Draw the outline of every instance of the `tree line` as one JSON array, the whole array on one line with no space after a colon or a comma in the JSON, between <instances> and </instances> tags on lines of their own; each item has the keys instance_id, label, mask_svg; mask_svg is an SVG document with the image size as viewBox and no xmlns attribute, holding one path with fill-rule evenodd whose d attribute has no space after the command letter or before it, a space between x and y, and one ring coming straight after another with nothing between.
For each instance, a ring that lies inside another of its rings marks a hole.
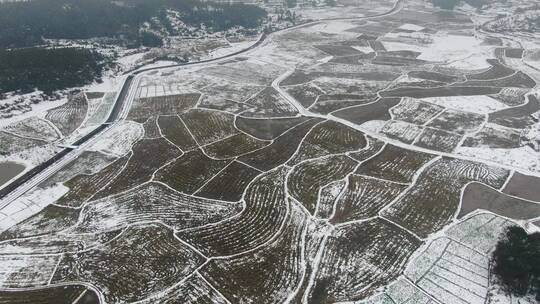
<instances>
[{"instance_id":1,"label":"tree line","mask_svg":"<svg viewBox=\"0 0 540 304\"><path fill-rule=\"evenodd\" d=\"M175 10L181 13L182 21L189 25L198 27L202 24L212 31L222 31L238 26L246 28L253 28L259 26L266 16L266 11L256 6L240 4L221 4L196 0L127 0L123 1L103 0L40 0L38 1L21 1L0 3L0 48L12 48L33 46L43 43L43 38L60 39L86 39L96 37L112 37L136 41L141 38L139 31L142 24L154 17L158 18L167 23L165 10Z\"/></svg>"},{"instance_id":2,"label":"tree line","mask_svg":"<svg viewBox=\"0 0 540 304\"><path fill-rule=\"evenodd\" d=\"M102 55L92 50L80 48L46 48L36 47L34 48L25 48L10 50L0 50L0 94L15 91L19 93L28 93L37 89L42 91L46 94L50 94L55 91L71 87L77 87L101 80L103 70L109 63L108 59Z\"/></svg>"}]
</instances>

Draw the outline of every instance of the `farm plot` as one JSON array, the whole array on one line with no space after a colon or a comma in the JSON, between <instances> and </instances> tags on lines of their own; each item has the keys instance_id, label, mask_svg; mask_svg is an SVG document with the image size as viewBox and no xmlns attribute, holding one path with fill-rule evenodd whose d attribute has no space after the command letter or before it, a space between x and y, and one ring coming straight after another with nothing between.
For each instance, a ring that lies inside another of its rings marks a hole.
<instances>
[{"instance_id":1,"label":"farm plot","mask_svg":"<svg viewBox=\"0 0 540 304\"><path fill-rule=\"evenodd\" d=\"M273 143L261 149L240 157L239 160L262 171L266 171L279 166L285 163L293 156L305 135L318 123L322 121L322 119L314 118L300 124L290 129L274 140Z\"/></svg>"},{"instance_id":2,"label":"farm plot","mask_svg":"<svg viewBox=\"0 0 540 304\"><path fill-rule=\"evenodd\" d=\"M395 139L408 144L412 144L417 137L422 133L423 129L422 127L417 125L401 121L389 120L391 121L386 122L382 128L380 132L392 139Z\"/></svg>"},{"instance_id":3,"label":"farm plot","mask_svg":"<svg viewBox=\"0 0 540 304\"><path fill-rule=\"evenodd\" d=\"M403 149L393 145L387 144L381 152L367 161L361 164L355 173L366 175L381 179L387 180L391 182L406 183L412 182L414 174L423 166L436 156L425 153Z\"/></svg>"},{"instance_id":4,"label":"farm plot","mask_svg":"<svg viewBox=\"0 0 540 304\"><path fill-rule=\"evenodd\" d=\"M321 303L337 301L358 301L370 296L376 289L387 284L399 276L411 254L420 246L420 241L397 227L381 219L376 219L361 223L355 223L342 227L337 228L329 237L323 253L310 296L311 301Z\"/></svg>"},{"instance_id":5,"label":"farm plot","mask_svg":"<svg viewBox=\"0 0 540 304\"><path fill-rule=\"evenodd\" d=\"M489 80L503 78L510 76L516 72L514 70L500 63L500 61L495 59L488 59L487 61L492 67L486 71L480 73L467 75L466 76L468 80Z\"/></svg>"},{"instance_id":6,"label":"farm plot","mask_svg":"<svg viewBox=\"0 0 540 304\"><path fill-rule=\"evenodd\" d=\"M388 24L382 23L378 21L371 21L366 24L362 25L349 29L345 30L348 32L359 33L366 35L377 36L381 36L391 31L393 28L388 26Z\"/></svg>"},{"instance_id":7,"label":"farm plot","mask_svg":"<svg viewBox=\"0 0 540 304\"><path fill-rule=\"evenodd\" d=\"M481 213L467 218L452 226L445 232L446 236L486 255L492 252L504 231L507 227L515 225L513 222L497 215L485 213Z\"/></svg>"},{"instance_id":8,"label":"farm plot","mask_svg":"<svg viewBox=\"0 0 540 304\"><path fill-rule=\"evenodd\" d=\"M392 52L378 51L376 56L371 62L375 65L379 65L402 66L416 66L423 65L427 63L427 61L409 57L403 56L397 56L392 54ZM378 55L380 54L386 54L384 55Z\"/></svg>"},{"instance_id":9,"label":"farm plot","mask_svg":"<svg viewBox=\"0 0 540 304\"><path fill-rule=\"evenodd\" d=\"M337 57L344 56L362 55L363 53L354 48L350 46L345 45L327 44L322 44L320 45L315 45L314 47L328 54L329 55Z\"/></svg>"},{"instance_id":10,"label":"farm plot","mask_svg":"<svg viewBox=\"0 0 540 304\"><path fill-rule=\"evenodd\" d=\"M393 119L403 121L414 124L422 125L428 122L438 114L442 112L445 109L443 107L429 103L423 102L419 100L415 100L410 98L405 98L396 106L391 109L390 112L392 115Z\"/></svg>"},{"instance_id":11,"label":"farm plot","mask_svg":"<svg viewBox=\"0 0 540 304\"><path fill-rule=\"evenodd\" d=\"M242 111L242 116L249 117L277 117L294 116L298 114L298 110L294 107L277 92L274 88L270 87L266 87L266 88L245 102L252 107L243 112Z\"/></svg>"},{"instance_id":12,"label":"farm plot","mask_svg":"<svg viewBox=\"0 0 540 304\"><path fill-rule=\"evenodd\" d=\"M362 99L364 98L364 95L358 94L346 93L340 93L336 94L326 94L320 95L317 101L317 104L320 104L321 102L332 101L351 101ZM373 94L370 96L374 96L377 94Z\"/></svg>"},{"instance_id":13,"label":"farm plot","mask_svg":"<svg viewBox=\"0 0 540 304\"><path fill-rule=\"evenodd\" d=\"M393 89L381 92L380 95L383 97L401 97L422 98L437 97L460 96L468 96L485 95L496 94L500 92L502 88L498 87L480 86L476 87L472 86L445 86L447 87L431 88L418 88L408 87Z\"/></svg>"},{"instance_id":14,"label":"farm plot","mask_svg":"<svg viewBox=\"0 0 540 304\"><path fill-rule=\"evenodd\" d=\"M294 127L311 119L311 117L301 116L300 117L282 118L254 118L236 117L235 126L241 131L262 140L272 140L276 138Z\"/></svg>"},{"instance_id":15,"label":"farm plot","mask_svg":"<svg viewBox=\"0 0 540 304\"><path fill-rule=\"evenodd\" d=\"M91 202L83 207L77 224L73 230L82 233L88 233L121 229L140 222L159 221L176 229L182 229L195 227L216 222L232 216L239 212L241 208L240 204L229 203L196 198L179 193L161 184L151 182L141 186L128 193Z\"/></svg>"},{"instance_id":16,"label":"farm plot","mask_svg":"<svg viewBox=\"0 0 540 304\"><path fill-rule=\"evenodd\" d=\"M51 124L45 120L37 117L31 117L26 119L25 119L9 125L5 128L3 130L18 136L27 138L34 139L49 141L54 141L59 139L59 135Z\"/></svg>"},{"instance_id":17,"label":"farm plot","mask_svg":"<svg viewBox=\"0 0 540 304\"><path fill-rule=\"evenodd\" d=\"M501 88L505 87L522 88L526 88L531 89L535 87L536 83L531 77L524 73L520 71L518 71L509 76L502 78L491 80L469 80L465 82L457 84L454 86L463 87L497 87Z\"/></svg>"},{"instance_id":18,"label":"farm plot","mask_svg":"<svg viewBox=\"0 0 540 304\"><path fill-rule=\"evenodd\" d=\"M48 284L49 280L55 271L55 267L61 257L57 255L0 255L0 262L2 266L0 270L0 287L5 288L16 288L31 287L44 286Z\"/></svg>"},{"instance_id":19,"label":"farm plot","mask_svg":"<svg viewBox=\"0 0 540 304\"><path fill-rule=\"evenodd\" d=\"M233 115L221 112L204 110L192 110L186 113L185 113L180 116L193 136L196 142L200 145L204 145L223 139L239 132L234 128L234 117Z\"/></svg>"},{"instance_id":20,"label":"farm plot","mask_svg":"<svg viewBox=\"0 0 540 304\"><path fill-rule=\"evenodd\" d=\"M362 162L372 157L380 152L386 144L385 142L372 137L366 135L367 143L367 144L365 148L355 152L348 153L348 155L359 162Z\"/></svg>"},{"instance_id":21,"label":"farm plot","mask_svg":"<svg viewBox=\"0 0 540 304\"><path fill-rule=\"evenodd\" d=\"M77 208L87 201L91 198L113 180L122 170L127 163L131 155L126 155L96 173L87 175L88 174L82 174L75 176L67 181L63 184L70 190L55 203L58 205Z\"/></svg>"},{"instance_id":22,"label":"farm plot","mask_svg":"<svg viewBox=\"0 0 540 304\"><path fill-rule=\"evenodd\" d=\"M357 165L356 161L347 156L339 155L303 162L294 167L289 176L287 184L291 196L304 205L304 206L311 214L315 214L318 200L318 194L321 188L331 182L342 179L348 174L354 170Z\"/></svg>"},{"instance_id":23,"label":"farm plot","mask_svg":"<svg viewBox=\"0 0 540 304\"><path fill-rule=\"evenodd\" d=\"M71 95L66 103L56 108L49 110L46 115L45 118L51 122L59 129L63 136L68 136L80 126L84 120L87 114L88 106L88 102L85 95L82 93L80 93L75 95Z\"/></svg>"},{"instance_id":24,"label":"farm plot","mask_svg":"<svg viewBox=\"0 0 540 304\"><path fill-rule=\"evenodd\" d=\"M447 238L439 238L432 242L425 252L415 259L405 272L405 275L414 283L431 296L442 303L471 304L481 304L485 303L489 285L488 272L488 258L481 254Z\"/></svg>"},{"instance_id":25,"label":"farm plot","mask_svg":"<svg viewBox=\"0 0 540 304\"><path fill-rule=\"evenodd\" d=\"M84 151L73 161L68 164L58 171L56 173L40 184L40 187L45 188L55 184L65 182L73 178L78 175L91 175L100 171L116 160L116 158L99 152L91 151Z\"/></svg>"},{"instance_id":26,"label":"farm plot","mask_svg":"<svg viewBox=\"0 0 540 304\"><path fill-rule=\"evenodd\" d=\"M74 254L67 254L61 261L53 278L53 283L76 281L83 281L90 282L101 290L106 301L111 303L126 302L141 300L152 294L174 285L179 279L189 274L203 263L204 259L187 246L183 244L174 237L173 232L160 225L154 224L140 226L127 228L120 237L115 239L108 243L96 248ZM112 280L110 278L120 278Z\"/></svg>"},{"instance_id":27,"label":"farm plot","mask_svg":"<svg viewBox=\"0 0 540 304\"><path fill-rule=\"evenodd\" d=\"M512 107L524 104L526 101L525 95L530 91L529 89L511 88L503 88L498 94L492 95L490 96L501 102L507 105Z\"/></svg>"},{"instance_id":28,"label":"farm plot","mask_svg":"<svg viewBox=\"0 0 540 304\"><path fill-rule=\"evenodd\" d=\"M426 80L421 80L414 78L407 77L403 77L389 86L385 89L388 90L402 88L412 87L427 88L433 88L442 87L446 85L446 83L439 82Z\"/></svg>"},{"instance_id":29,"label":"farm plot","mask_svg":"<svg viewBox=\"0 0 540 304\"><path fill-rule=\"evenodd\" d=\"M227 256L243 252L254 248L265 243L277 234L286 218L289 208L285 192L285 178L288 170L281 167L260 176L251 183L244 196L245 206L244 210L238 215L214 224L177 232L178 236L189 243L208 256Z\"/></svg>"},{"instance_id":30,"label":"farm plot","mask_svg":"<svg viewBox=\"0 0 540 304\"><path fill-rule=\"evenodd\" d=\"M400 75L392 71L385 71L382 69L376 69L364 67L358 72L343 72L339 71L333 72L328 72L327 69L348 66L346 65L327 64L326 69L322 72L311 72L308 74L314 77L313 83L323 90L325 94L321 95L322 100L333 100L366 99L376 95L377 92L384 89L390 82L396 79Z\"/></svg>"},{"instance_id":31,"label":"farm plot","mask_svg":"<svg viewBox=\"0 0 540 304\"><path fill-rule=\"evenodd\" d=\"M238 114L246 111L253 108L253 107L244 103L238 102L228 99L219 99L211 98L204 94L197 106L197 108L202 109L221 111L233 114Z\"/></svg>"},{"instance_id":32,"label":"farm plot","mask_svg":"<svg viewBox=\"0 0 540 304\"><path fill-rule=\"evenodd\" d=\"M366 53L359 55L344 56L338 57L334 57L328 62L331 63L335 64L352 65L356 65L360 66L364 64L375 57L377 55L373 52L368 50L372 49L368 46L363 46L361 51ZM358 45L356 48L359 49Z\"/></svg>"},{"instance_id":33,"label":"farm plot","mask_svg":"<svg viewBox=\"0 0 540 304\"><path fill-rule=\"evenodd\" d=\"M206 107L211 106L216 106L216 104L220 104L223 100L229 100L240 103L244 102L265 88L262 86L253 85L242 83L242 84L233 82L219 81L199 89L199 91L204 94L200 104Z\"/></svg>"},{"instance_id":34,"label":"farm plot","mask_svg":"<svg viewBox=\"0 0 540 304\"><path fill-rule=\"evenodd\" d=\"M515 219L532 219L540 216L540 203L535 203L507 195L485 185L477 183L471 183L464 188L462 199L461 208L458 217L463 217L478 210L486 210L505 217Z\"/></svg>"},{"instance_id":35,"label":"farm plot","mask_svg":"<svg viewBox=\"0 0 540 304\"><path fill-rule=\"evenodd\" d=\"M383 216L414 232L421 237L425 237L445 226L454 216L458 212L461 190L464 185L472 181L478 181L495 188L500 188L510 173L506 170L479 163L448 158L443 158L436 161L423 171L414 184L400 199L383 212Z\"/></svg>"},{"instance_id":36,"label":"farm plot","mask_svg":"<svg viewBox=\"0 0 540 304\"><path fill-rule=\"evenodd\" d=\"M308 109L314 112L325 115L335 111L341 110L341 109L364 104L375 102L379 97L374 93L372 94L367 94L364 96L351 96L354 97L360 97L363 99L345 99L349 96L337 96L337 98L346 98L344 99L323 99L321 95L317 102ZM327 96L327 98L336 98L336 96Z\"/></svg>"},{"instance_id":37,"label":"farm plot","mask_svg":"<svg viewBox=\"0 0 540 304\"><path fill-rule=\"evenodd\" d=\"M366 219L377 215L380 210L395 199L399 194L407 188L407 185L399 184L388 181L370 178L365 176L353 174L349 176L346 188L340 196L335 202L335 210L329 222L334 224Z\"/></svg>"},{"instance_id":38,"label":"farm plot","mask_svg":"<svg viewBox=\"0 0 540 304\"><path fill-rule=\"evenodd\" d=\"M432 301L431 298L416 286L401 276L400 278L386 287L384 293L379 294L363 301L359 302L359 304L408 304L413 303L430 304L434 304L437 302Z\"/></svg>"},{"instance_id":39,"label":"farm plot","mask_svg":"<svg viewBox=\"0 0 540 304\"><path fill-rule=\"evenodd\" d=\"M177 115L173 116L158 116L158 125L161 130L162 135L169 140L183 151L188 151L193 149L197 147L197 144L191 135L189 131L185 126L181 119Z\"/></svg>"},{"instance_id":40,"label":"farm plot","mask_svg":"<svg viewBox=\"0 0 540 304\"><path fill-rule=\"evenodd\" d=\"M507 109L502 110L489 114L489 122L495 123L506 127L522 129L532 125L538 121L531 115L540 110L540 100L534 96L530 95L528 97L528 102L524 105Z\"/></svg>"},{"instance_id":41,"label":"farm plot","mask_svg":"<svg viewBox=\"0 0 540 304\"><path fill-rule=\"evenodd\" d=\"M75 224L79 216L79 210L75 210L70 208L65 208L54 205L49 205L35 215L7 229L0 234L0 241L3 241L18 238L25 238L33 236L37 236L57 232L63 230Z\"/></svg>"},{"instance_id":42,"label":"farm plot","mask_svg":"<svg viewBox=\"0 0 540 304\"><path fill-rule=\"evenodd\" d=\"M6 132L0 131L0 156L8 156L8 157L13 155L36 147L44 146L48 143L41 140L38 140L22 137L17 136Z\"/></svg>"},{"instance_id":43,"label":"farm plot","mask_svg":"<svg viewBox=\"0 0 540 304\"><path fill-rule=\"evenodd\" d=\"M158 117L156 116L152 116L147 119L143 124L144 134L143 138L146 139L154 139L162 137L158 125L158 121L157 123Z\"/></svg>"},{"instance_id":44,"label":"farm plot","mask_svg":"<svg viewBox=\"0 0 540 304\"><path fill-rule=\"evenodd\" d=\"M458 96L436 97L424 98L423 100L430 103L439 105L445 107L449 111L453 110L454 111L469 113L475 113L478 115L483 115L500 110L507 108L506 104L496 99L496 98L485 95L478 95L476 96Z\"/></svg>"},{"instance_id":45,"label":"farm plot","mask_svg":"<svg viewBox=\"0 0 540 304\"><path fill-rule=\"evenodd\" d=\"M304 84L312 81L328 94L333 93L353 93L354 88L358 91L359 86L366 85L365 81L370 81L387 82L392 81L400 75L394 72L378 71L374 69L373 71L367 71L367 72L360 70L353 72L306 72L302 70L297 70L279 84L282 86L288 86ZM338 65L332 64L333 68ZM325 66L326 69L330 68L329 66Z\"/></svg>"},{"instance_id":46,"label":"farm plot","mask_svg":"<svg viewBox=\"0 0 540 304\"><path fill-rule=\"evenodd\" d=\"M189 93L191 94L186 94L163 96L156 97L140 98L136 100L131 108L127 118L138 122L142 122L146 121L148 117L159 115L166 115L179 114L189 110L195 106L200 97L200 93Z\"/></svg>"},{"instance_id":47,"label":"farm plot","mask_svg":"<svg viewBox=\"0 0 540 304\"><path fill-rule=\"evenodd\" d=\"M144 130L143 126L132 121L122 121L116 125L110 130L102 134L99 140L92 144L89 150L98 151L109 154L121 157L131 151L131 149L135 142L142 138L144 134Z\"/></svg>"},{"instance_id":48,"label":"farm plot","mask_svg":"<svg viewBox=\"0 0 540 304\"><path fill-rule=\"evenodd\" d=\"M260 172L237 161L234 161L225 168L210 180L193 195L195 195L207 198L230 201L239 201L241 198L244 191L248 185Z\"/></svg>"},{"instance_id":49,"label":"farm plot","mask_svg":"<svg viewBox=\"0 0 540 304\"><path fill-rule=\"evenodd\" d=\"M21 290L6 290L0 291L0 303L3 304L74 304L72 303L98 304L99 300L94 292L81 285L68 285L64 286L49 287Z\"/></svg>"},{"instance_id":50,"label":"farm plot","mask_svg":"<svg viewBox=\"0 0 540 304\"><path fill-rule=\"evenodd\" d=\"M163 138L156 139L144 139L138 142L134 145L132 154L124 168L116 177L113 181L95 195L94 199L102 198L111 195L127 190L143 182L150 180L155 171L168 162L182 155L182 152Z\"/></svg>"},{"instance_id":51,"label":"farm plot","mask_svg":"<svg viewBox=\"0 0 540 304\"><path fill-rule=\"evenodd\" d=\"M540 202L540 178L519 173L520 172L515 172L512 176L510 180L502 191L503 192L510 195L529 200Z\"/></svg>"},{"instance_id":52,"label":"farm plot","mask_svg":"<svg viewBox=\"0 0 540 304\"><path fill-rule=\"evenodd\" d=\"M343 124L332 121L325 121L312 129L302 142L297 153L287 164L290 165L294 165L302 161L331 154L338 154L361 149L366 147L367 143L363 133Z\"/></svg>"},{"instance_id":53,"label":"farm plot","mask_svg":"<svg viewBox=\"0 0 540 304\"><path fill-rule=\"evenodd\" d=\"M337 85L336 88L342 91L343 86L347 84L346 80L349 82L355 82L360 83L357 79L365 82L364 85L371 84L388 84L400 76L400 67L375 65L371 64L370 60L374 57L374 53L373 53L362 56L366 58L355 64L338 63L331 60L328 62L311 66L309 69L310 74L319 78L315 80L317 86L322 82L318 79L325 78L325 82L329 80L338 83L343 80L344 82ZM333 92L333 90L326 90L332 86L325 85L322 89L329 93Z\"/></svg>"},{"instance_id":54,"label":"farm plot","mask_svg":"<svg viewBox=\"0 0 540 304\"><path fill-rule=\"evenodd\" d=\"M467 112L460 111L451 109L447 109L441 114L427 124L426 126L446 131L451 132L462 134L471 133L479 130L485 120L485 116L483 115Z\"/></svg>"},{"instance_id":55,"label":"farm plot","mask_svg":"<svg viewBox=\"0 0 540 304\"><path fill-rule=\"evenodd\" d=\"M425 71L422 70L418 71L412 71L407 74L409 77L426 80L431 81L449 83L453 83L459 81L460 79L459 77L454 75L450 75L443 73L429 71Z\"/></svg>"},{"instance_id":56,"label":"farm plot","mask_svg":"<svg viewBox=\"0 0 540 304\"><path fill-rule=\"evenodd\" d=\"M306 223L306 215L297 208L293 207L282 231L276 237L274 241L253 252L243 254L233 258L214 260L201 269L201 274L207 278L228 300L240 303L283 303L294 291L296 287L300 282L303 274L303 254L301 245Z\"/></svg>"},{"instance_id":57,"label":"farm plot","mask_svg":"<svg viewBox=\"0 0 540 304\"><path fill-rule=\"evenodd\" d=\"M464 147L479 147L486 146L490 148L502 148L507 149L518 148L524 145L525 141L522 138L522 132L519 130L504 127L494 124L488 123L477 133L472 136L466 138L463 144Z\"/></svg>"},{"instance_id":58,"label":"farm plot","mask_svg":"<svg viewBox=\"0 0 540 304\"><path fill-rule=\"evenodd\" d=\"M505 48L504 51L505 56L509 58L515 58L520 59L522 58L524 53L524 49L518 48Z\"/></svg>"},{"instance_id":59,"label":"farm plot","mask_svg":"<svg viewBox=\"0 0 540 304\"><path fill-rule=\"evenodd\" d=\"M213 158L218 159L224 159L233 158L262 148L270 144L270 141L265 141L259 140L244 133L238 133L240 134L233 135L217 142L212 143L206 146L202 147L206 154Z\"/></svg>"},{"instance_id":60,"label":"farm plot","mask_svg":"<svg viewBox=\"0 0 540 304\"><path fill-rule=\"evenodd\" d=\"M161 294L155 296L151 296L138 303L145 304L153 304L157 301L162 304L176 304L180 303L187 304L203 304L207 303L220 304L225 304L230 303L210 285L207 282L197 271L194 274L190 276L179 285L174 286L173 288L167 290Z\"/></svg>"},{"instance_id":61,"label":"farm plot","mask_svg":"<svg viewBox=\"0 0 540 304\"><path fill-rule=\"evenodd\" d=\"M401 98L383 98L373 103L353 107L334 112L331 114L337 117L342 118L353 123L360 125L366 122L374 120L380 120L384 121L389 120L392 118L389 113L389 109L395 106L400 102Z\"/></svg>"},{"instance_id":62,"label":"farm plot","mask_svg":"<svg viewBox=\"0 0 540 304\"><path fill-rule=\"evenodd\" d=\"M99 232L95 233L87 234L74 233L67 230L54 233L21 239L15 239L3 242L0 245L0 255L31 255L58 254L68 252L74 252L97 246L98 245L109 241L119 235L120 231Z\"/></svg>"},{"instance_id":63,"label":"farm plot","mask_svg":"<svg viewBox=\"0 0 540 304\"><path fill-rule=\"evenodd\" d=\"M325 186L320 189L319 200L314 216L318 218L325 219L329 219L332 215L334 208L335 203L337 199L341 196L347 183L345 180L337 180L339 181L332 182Z\"/></svg>"},{"instance_id":64,"label":"farm plot","mask_svg":"<svg viewBox=\"0 0 540 304\"><path fill-rule=\"evenodd\" d=\"M296 100L305 108L309 107L315 103L319 95L326 93L317 86L311 83L304 84L293 86L285 87L288 94L289 94Z\"/></svg>"},{"instance_id":65,"label":"farm plot","mask_svg":"<svg viewBox=\"0 0 540 304\"><path fill-rule=\"evenodd\" d=\"M452 152L460 143L462 139L463 135L458 134L449 132L443 130L426 127L416 140L415 139L414 145L425 148L437 151L448 152Z\"/></svg>"},{"instance_id":66,"label":"farm plot","mask_svg":"<svg viewBox=\"0 0 540 304\"><path fill-rule=\"evenodd\" d=\"M217 174L231 162L226 160L214 160L205 155L202 151L198 149L188 152L173 162L162 168L155 173L155 180L165 183L174 189L181 192L191 194L195 192L214 176Z\"/></svg>"},{"instance_id":67,"label":"farm plot","mask_svg":"<svg viewBox=\"0 0 540 304\"><path fill-rule=\"evenodd\" d=\"M285 72L283 68L276 65L261 62L253 60L248 61L232 62L223 64L201 69L199 72L205 75L209 75L215 77L231 82L254 85L268 85L281 74Z\"/></svg>"}]
</instances>

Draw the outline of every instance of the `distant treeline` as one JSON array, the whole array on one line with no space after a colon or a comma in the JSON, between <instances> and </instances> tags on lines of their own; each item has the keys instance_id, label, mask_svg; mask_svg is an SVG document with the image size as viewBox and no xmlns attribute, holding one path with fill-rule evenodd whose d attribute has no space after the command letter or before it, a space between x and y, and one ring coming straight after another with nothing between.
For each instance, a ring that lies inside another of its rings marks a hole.
<instances>
[{"instance_id":1,"label":"distant treeline","mask_svg":"<svg viewBox=\"0 0 540 304\"><path fill-rule=\"evenodd\" d=\"M434 5L443 9L454 9L462 0L431 0ZM487 3L487 0L463 0L466 3L474 7L479 8L483 6L483 5Z\"/></svg>"},{"instance_id":2,"label":"distant treeline","mask_svg":"<svg viewBox=\"0 0 540 304\"><path fill-rule=\"evenodd\" d=\"M75 48L56 48L52 49L40 48L24 48L7 51L0 49L0 94L8 92L17 91L23 93L31 92L37 89L49 94L57 90L85 85L101 79L103 70L107 63L107 59L98 53L89 49Z\"/></svg>"},{"instance_id":3,"label":"distant treeline","mask_svg":"<svg viewBox=\"0 0 540 304\"><path fill-rule=\"evenodd\" d=\"M0 3L0 48L10 48L31 46L42 43L42 38L63 39L85 39L95 37L112 37L135 40L139 38L139 30L141 25L155 16L163 22L165 27L172 27L168 22L165 12L168 8L180 13L182 21L189 25L196 26L204 25L208 28L215 31L225 30L237 26L252 28L258 26L267 14L264 10L255 6L239 4L219 4L194 0L125 0L121 1L105 0L38 0L30 1Z\"/></svg>"}]
</instances>

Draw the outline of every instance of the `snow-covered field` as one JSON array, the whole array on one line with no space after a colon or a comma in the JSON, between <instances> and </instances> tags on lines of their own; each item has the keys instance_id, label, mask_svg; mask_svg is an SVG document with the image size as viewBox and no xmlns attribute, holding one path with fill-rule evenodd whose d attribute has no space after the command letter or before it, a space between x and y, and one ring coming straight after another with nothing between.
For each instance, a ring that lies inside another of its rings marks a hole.
<instances>
[{"instance_id":1,"label":"snow-covered field","mask_svg":"<svg viewBox=\"0 0 540 304\"><path fill-rule=\"evenodd\" d=\"M157 69L135 75L117 119L87 145L72 148L80 154L57 172L40 175L39 183L0 209L0 286L25 295L25 287L53 288L58 285L86 283L77 294L93 294L104 303L191 303L194 298L206 303L516 303L501 292L490 270L490 255L506 227L519 224L531 230L540 213L539 129L540 98L536 85L539 76L527 61L537 59L525 49L526 60L521 60L511 37L500 35L501 45L486 43L487 38L464 13L444 14L423 1L398 2L391 14L365 19L392 9L395 3L385 2L374 9L374 1L341 1L332 9L307 8L295 10L307 19L337 18L270 34L261 45L239 55L188 66L160 68L171 63L164 61L149 65ZM85 88L85 94L74 96L55 106L29 112L0 126L2 160L24 161L31 168L53 155L59 144L69 144L106 121L126 76ZM250 41L229 43L229 48L208 50L205 58L216 58L249 46ZM135 66L145 55L133 54L121 64Z\"/></svg>"}]
</instances>

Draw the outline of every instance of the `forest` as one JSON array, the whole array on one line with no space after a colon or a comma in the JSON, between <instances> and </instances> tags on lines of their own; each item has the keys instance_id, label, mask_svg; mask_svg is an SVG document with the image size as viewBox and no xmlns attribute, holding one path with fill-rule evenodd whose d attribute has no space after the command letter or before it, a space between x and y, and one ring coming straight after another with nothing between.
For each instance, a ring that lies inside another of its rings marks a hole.
<instances>
[{"instance_id":1,"label":"forest","mask_svg":"<svg viewBox=\"0 0 540 304\"><path fill-rule=\"evenodd\" d=\"M0 50L0 90L0 94L15 91L22 93L26 93L31 92L37 89L49 94L57 90L73 87L85 85L101 79L103 70L109 62L107 58L96 52L87 49L75 48L25 48L13 50Z\"/></svg>"},{"instance_id":2,"label":"forest","mask_svg":"<svg viewBox=\"0 0 540 304\"><path fill-rule=\"evenodd\" d=\"M531 293L536 295L536 300L540 301L540 233L534 233L529 235L524 229L518 226L512 226L507 228L504 235L497 245L492 257L493 261L493 270L505 290L510 293L519 297L524 296Z\"/></svg>"},{"instance_id":3,"label":"forest","mask_svg":"<svg viewBox=\"0 0 540 304\"><path fill-rule=\"evenodd\" d=\"M168 10L174 10L180 12L182 20L186 24L197 27L202 25L213 31L222 31L238 26L249 28L257 27L266 16L266 12L259 7L241 4L218 4L211 2L203 2L196 0L158 0L154 1L134 0L117 1L105 0L42 0L38 1L21 1L0 3L0 48L11 48L35 46L43 43L43 38L56 39L86 39L96 37L111 37L134 41L139 41L140 37L139 32L142 24L155 16L167 25L166 14L162 13Z\"/></svg>"}]
</instances>

